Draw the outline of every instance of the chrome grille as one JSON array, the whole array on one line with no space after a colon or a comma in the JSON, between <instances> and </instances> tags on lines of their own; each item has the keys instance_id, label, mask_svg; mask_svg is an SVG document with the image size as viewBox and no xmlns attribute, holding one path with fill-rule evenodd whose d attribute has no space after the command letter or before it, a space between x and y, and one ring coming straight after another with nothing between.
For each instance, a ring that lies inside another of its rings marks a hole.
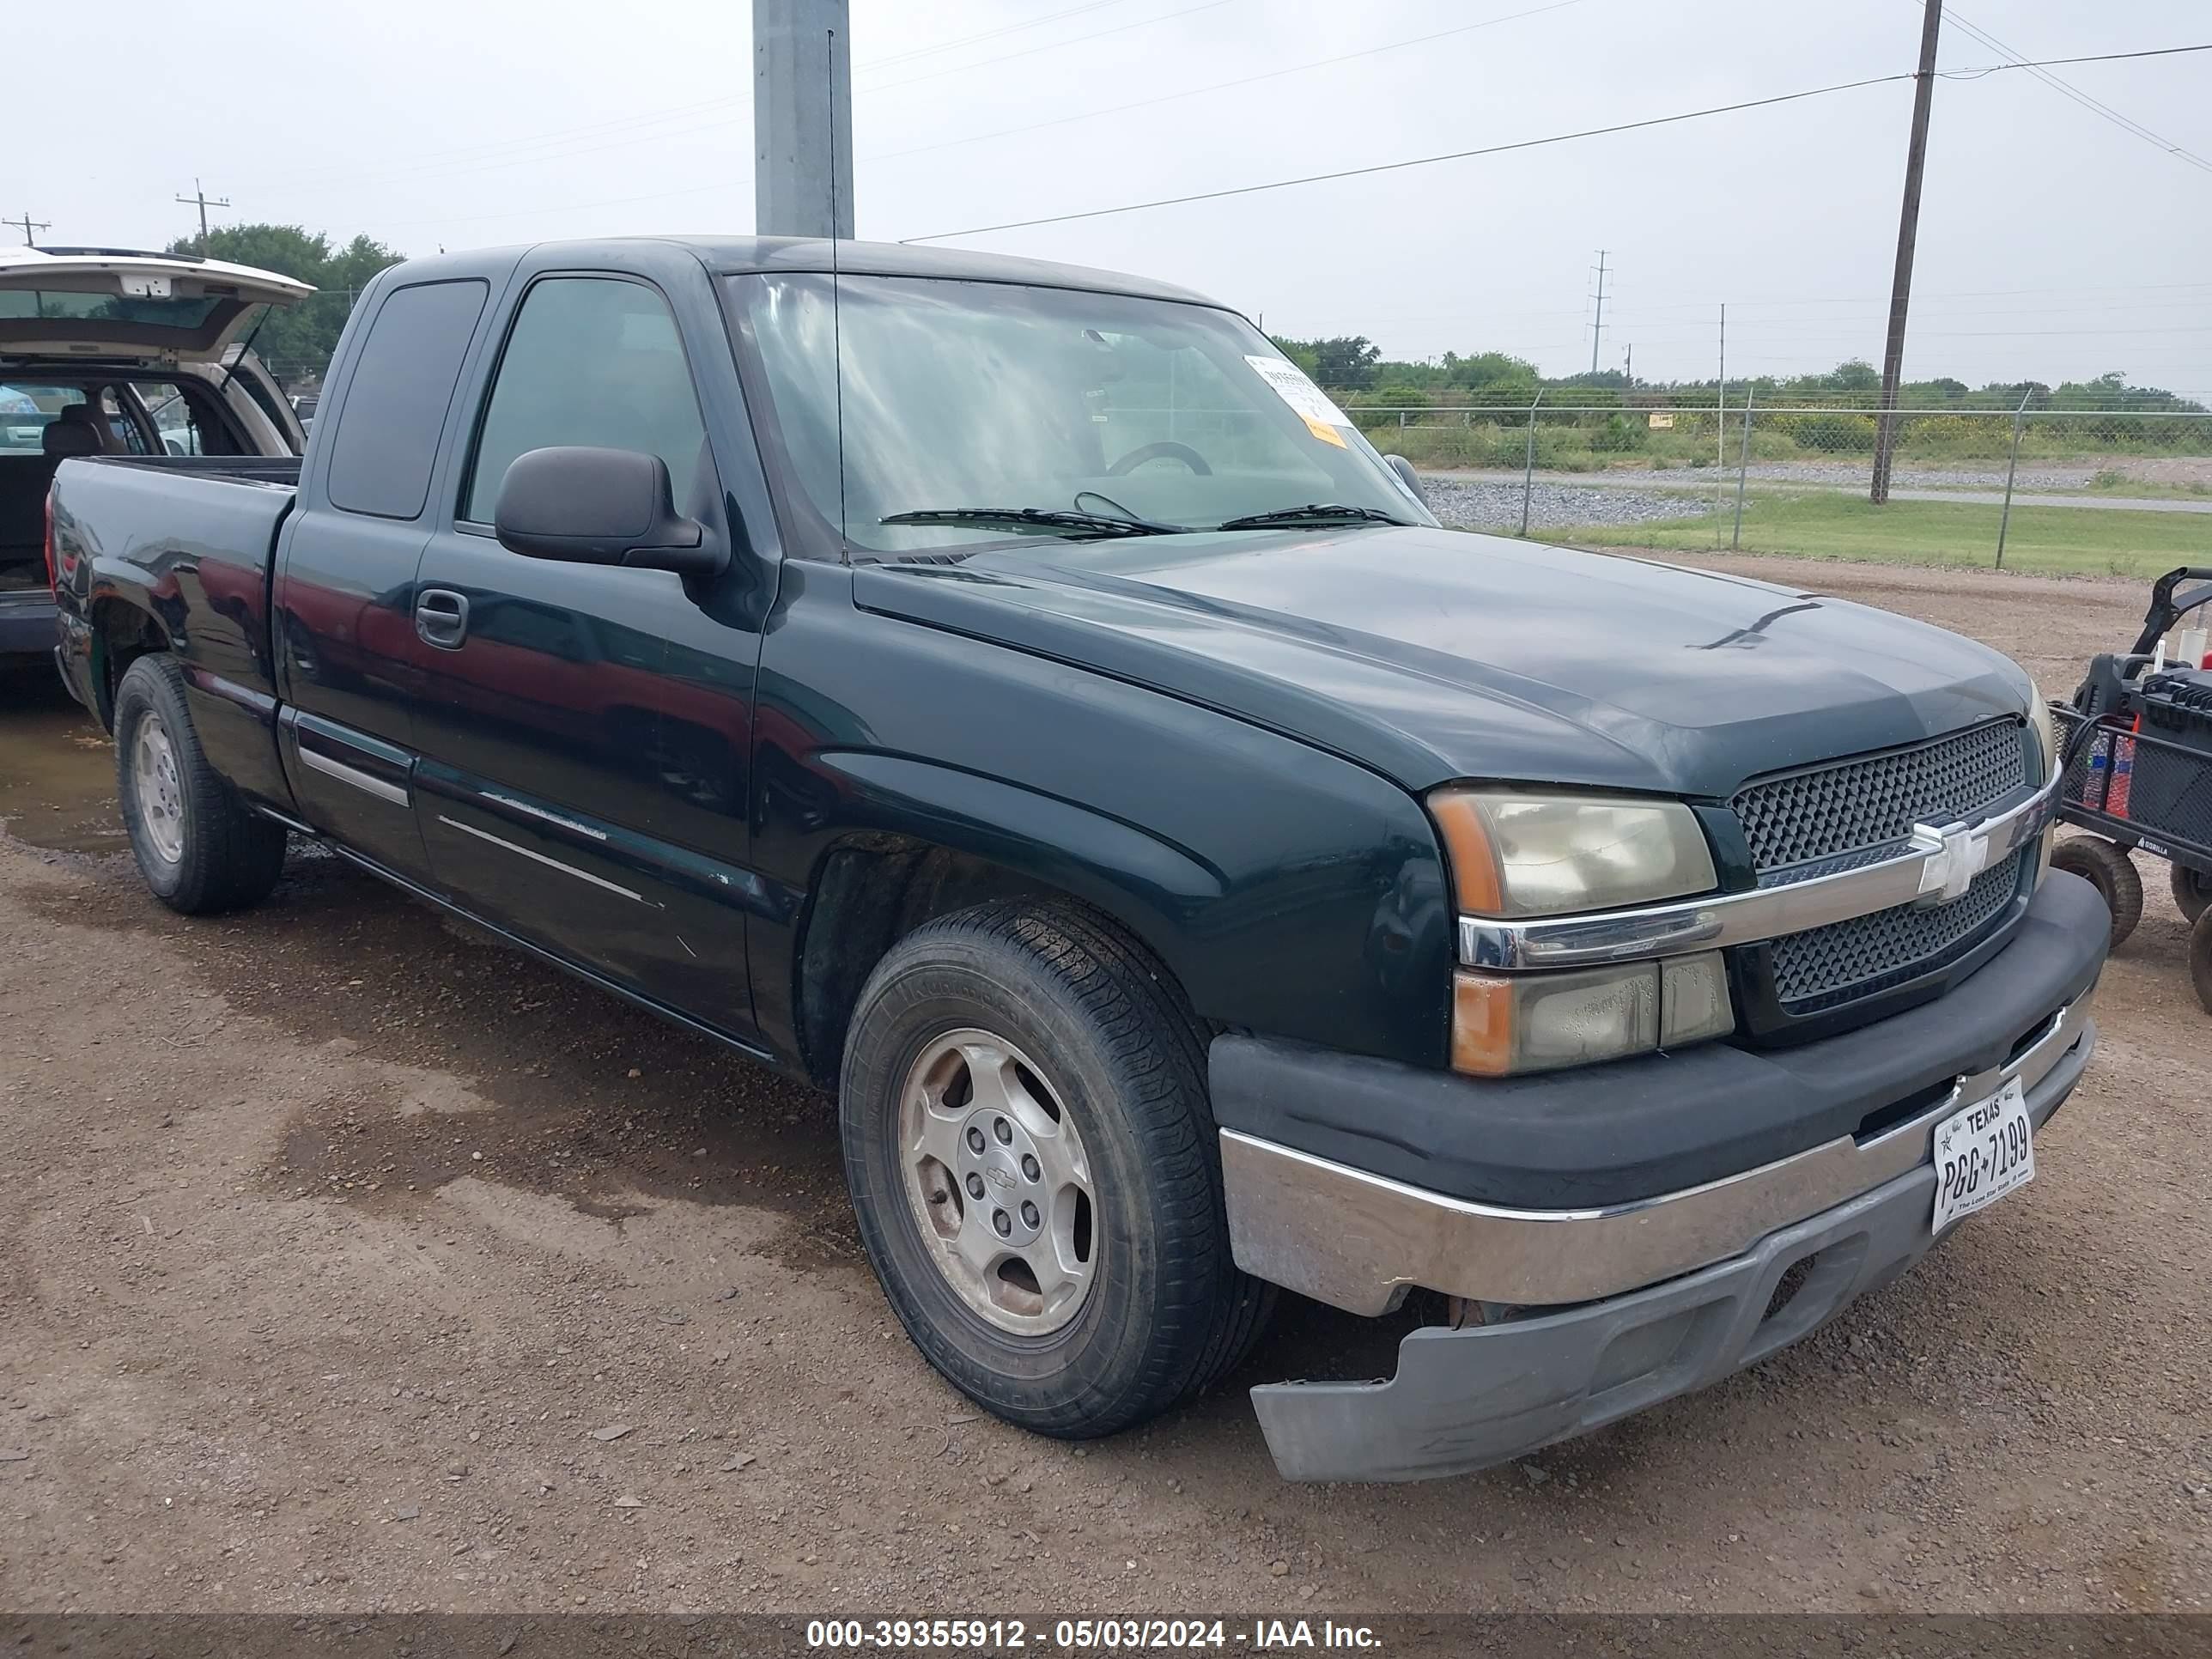
<instances>
[{"instance_id":1,"label":"chrome grille","mask_svg":"<svg viewBox=\"0 0 2212 1659\"><path fill-rule=\"evenodd\" d=\"M1974 878L1963 896L1948 903L1923 908L1909 904L1784 936L1772 942L1771 960L1775 993L1786 1012L1800 1018L1872 994L1940 968L1967 952L2004 912L2020 887L2023 860L2035 854L2033 843Z\"/></svg>"},{"instance_id":2,"label":"chrome grille","mask_svg":"<svg viewBox=\"0 0 2212 1659\"><path fill-rule=\"evenodd\" d=\"M1914 747L1814 768L1755 781L1739 792L1731 803L1746 835L1754 868L1761 875L1817 861L1846 860L1905 840L1916 823L1942 823L1973 817L2030 780L2023 721L1998 719Z\"/></svg>"}]
</instances>

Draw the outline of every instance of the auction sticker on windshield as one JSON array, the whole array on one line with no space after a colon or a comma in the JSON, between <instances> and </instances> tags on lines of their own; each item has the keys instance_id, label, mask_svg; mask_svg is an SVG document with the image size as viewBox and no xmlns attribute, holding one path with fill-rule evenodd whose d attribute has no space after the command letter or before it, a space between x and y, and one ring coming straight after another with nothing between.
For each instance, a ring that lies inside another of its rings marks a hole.
<instances>
[{"instance_id":1,"label":"auction sticker on windshield","mask_svg":"<svg viewBox=\"0 0 2212 1659\"><path fill-rule=\"evenodd\" d=\"M2032 1127L2021 1081L2014 1077L1995 1095L1964 1109L1938 1123L1934 1133L1934 1158L1938 1182L1931 1230L1939 1234L1954 1221L1977 1211L2032 1180L2034 1174Z\"/></svg>"},{"instance_id":2,"label":"auction sticker on windshield","mask_svg":"<svg viewBox=\"0 0 2212 1659\"><path fill-rule=\"evenodd\" d=\"M1248 354L1245 360L1291 409L1298 414L1314 436L1341 448L1348 447L1338 428L1349 428L1352 422L1295 364L1280 357Z\"/></svg>"}]
</instances>

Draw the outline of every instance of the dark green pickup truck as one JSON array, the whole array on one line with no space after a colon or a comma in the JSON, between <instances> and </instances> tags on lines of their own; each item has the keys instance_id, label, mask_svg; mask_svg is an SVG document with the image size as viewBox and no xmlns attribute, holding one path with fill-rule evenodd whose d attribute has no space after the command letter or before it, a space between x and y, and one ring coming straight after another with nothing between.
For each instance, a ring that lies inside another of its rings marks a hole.
<instances>
[{"instance_id":1,"label":"dark green pickup truck","mask_svg":"<svg viewBox=\"0 0 2212 1659\"><path fill-rule=\"evenodd\" d=\"M51 504L64 677L116 736L125 817L152 890L196 915L260 900L300 835L623 995L836 1093L860 1231L892 1306L932 1364L989 1411L1048 1435L1099 1436L1146 1420L1239 1366L1280 1288L1407 1325L1395 1380L1263 1383L1252 1395L1279 1466L1301 1478L1402 1478L1482 1467L1706 1382L1797 1339L2033 1174L2034 1136L2082 1073L2107 920L2091 888L2046 867L2055 772L2048 717L2018 667L1965 639L1814 593L1438 528L1403 465L1388 464L1245 319L1158 283L1016 260L848 244L635 239L437 257L379 276L349 324L301 461L66 459Z\"/></svg>"}]
</instances>

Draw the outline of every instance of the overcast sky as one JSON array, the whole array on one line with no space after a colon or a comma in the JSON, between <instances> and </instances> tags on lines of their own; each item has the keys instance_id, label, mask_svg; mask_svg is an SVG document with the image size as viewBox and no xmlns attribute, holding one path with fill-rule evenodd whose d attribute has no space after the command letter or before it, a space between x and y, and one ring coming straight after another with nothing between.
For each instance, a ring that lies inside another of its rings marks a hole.
<instances>
[{"instance_id":1,"label":"overcast sky","mask_svg":"<svg viewBox=\"0 0 2212 1659\"><path fill-rule=\"evenodd\" d=\"M858 233L885 240L1469 149L1911 70L1919 32L1919 0L853 0ZM0 211L52 221L47 241L158 246L196 222L173 198L199 178L234 204L216 218L297 222L342 240L362 230L410 252L591 234L750 229L752 192L748 0L399 0L231 7L219 26L182 27L174 5L103 0L94 24L67 5L10 8L10 62L40 69L14 100L18 136L0 170ZM1728 301L1729 374L1780 374L1880 355L1911 94L1907 82L1639 132L1197 204L967 238L963 245L1144 272L1197 287L1292 335L1366 333L1393 356L1504 349L1559 374L1589 366L1596 251L1610 250L1602 363L1660 378L1715 373L1717 306ZM2055 381L2115 370L2176 390L2212 389L2212 172L2174 157L2022 71L1937 82L1907 374ZM1957 17L2035 59L2212 40L2204 0L1972 0ZM2212 159L2212 53L2055 71L2168 142ZM1948 26L1942 66L1978 69L2002 55Z\"/></svg>"}]
</instances>

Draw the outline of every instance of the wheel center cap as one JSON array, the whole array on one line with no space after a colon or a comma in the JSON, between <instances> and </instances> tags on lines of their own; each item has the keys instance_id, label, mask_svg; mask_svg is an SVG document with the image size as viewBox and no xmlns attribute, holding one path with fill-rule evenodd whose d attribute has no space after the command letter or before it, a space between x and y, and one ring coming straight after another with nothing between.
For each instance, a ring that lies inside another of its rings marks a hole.
<instances>
[{"instance_id":1,"label":"wheel center cap","mask_svg":"<svg viewBox=\"0 0 2212 1659\"><path fill-rule=\"evenodd\" d=\"M1013 1248L1024 1248L1039 1238L1048 1221L1048 1191L1042 1182L1042 1169L1031 1136L1006 1112L985 1108L971 1113L962 1127L958 1177L973 1209L994 1236Z\"/></svg>"}]
</instances>

